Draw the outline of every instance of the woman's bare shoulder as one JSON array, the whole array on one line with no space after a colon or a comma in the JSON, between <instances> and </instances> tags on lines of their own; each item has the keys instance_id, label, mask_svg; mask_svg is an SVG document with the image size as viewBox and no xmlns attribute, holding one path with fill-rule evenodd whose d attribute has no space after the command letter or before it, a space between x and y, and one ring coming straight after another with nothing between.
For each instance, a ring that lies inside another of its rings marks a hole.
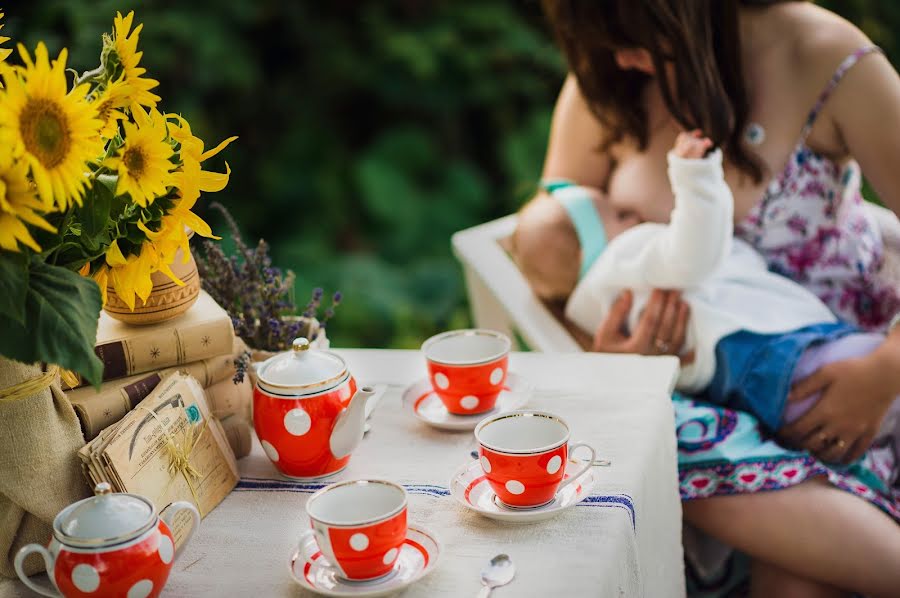
<instances>
[{"instance_id":1,"label":"woman's bare shoulder","mask_svg":"<svg viewBox=\"0 0 900 598\"><path fill-rule=\"evenodd\" d=\"M789 50L791 57L791 67L797 77L812 84L823 84L829 80L835 70L846 57L858 49L873 43L855 24L832 12L808 2L798 2L781 5L780 12L784 20L783 24L789 32Z\"/></svg>"}]
</instances>

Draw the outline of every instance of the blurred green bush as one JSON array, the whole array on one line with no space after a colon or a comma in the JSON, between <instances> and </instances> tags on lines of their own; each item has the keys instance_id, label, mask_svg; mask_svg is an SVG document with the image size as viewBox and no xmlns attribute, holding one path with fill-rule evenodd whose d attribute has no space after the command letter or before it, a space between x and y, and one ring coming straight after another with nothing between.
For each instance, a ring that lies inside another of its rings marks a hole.
<instances>
[{"instance_id":1,"label":"blurred green bush","mask_svg":"<svg viewBox=\"0 0 900 598\"><path fill-rule=\"evenodd\" d=\"M230 186L216 197L235 214L247 239L265 238L271 243L276 264L296 271L298 304L314 286L343 290L345 299L329 332L340 346L415 347L436 330L469 323L461 273L450 253L449 238L452 232L513 211L533 188L538 177L552 103L563 74L562 61L545 32L537 1L381 1L286 2L273 0L140 1L128 4L113 0L33 0L8 6L4 33L33 47L38 39L46 40L52 53L67 45L72 66L82 70L98 63L101 32L111 30L114 11L135 8L137 21L144 23L140 44L149 76L159 79L164 109L183 113L208 145L232 133L241 136L224 154L233 170ZM225 228L214 214L206 214L218 232Z\"/></svg>"},{"instance_id":2,"label":"blurred green bush","mask_svg":"<svg viewBox=\"0 0 900 598\"><path fill-rule=\"evenodd\" d=\"M537 0L336 0L328 2L265 0L142 0L128 4L114 0L33 0L8 4L4 33L31 47L43 38L54 54L63 46L70 48L70 65L82 71L97 64L101 32L111 30L115 10L136 10L136 20L145 24L140 43L149 76L159 79L165 110L184 114L208 145L234 133L241 139L224 153L233 169L231 185L216 197L235 214L247 239L267 238L277 265L296 271L299 304L315 285L344 291L345 300L329 332L338 346L415 347L434 331L468 324L463 281L448 244L451 232L512 212L534 189L540 170L552 106L564 72L563 62L548 36ZM893 33L900 21L900 3L859 0L822 2L860 24L894 58L898 50ZM206 214L219 232L226 227L211 214Z\"/></svg>"}]
</instances>

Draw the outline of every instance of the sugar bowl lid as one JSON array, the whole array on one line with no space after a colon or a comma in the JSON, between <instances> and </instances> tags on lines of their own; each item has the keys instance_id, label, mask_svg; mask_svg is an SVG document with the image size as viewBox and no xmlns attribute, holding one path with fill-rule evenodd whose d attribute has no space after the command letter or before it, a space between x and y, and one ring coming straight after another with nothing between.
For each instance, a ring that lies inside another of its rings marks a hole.
<instances>
[{"instance_id":1,"label":"sugar bowl lid","mask_svg":"<svg viewBox=\"0 0 900 598\"><path fill-rule=\"evenodd\" d=\"M275 355L257 367L257 377L262 386L271 388L277 392L284 391L295 393L308 394L332 387L342 380L347 374L347 366L342 358L332 352L312 349L307 338L298 338L293 341L291 350Z\"/></svg>"},{"instance_id":2,"label":"sugar bowl lid","mask_svg":"<svg viewBox=\"0 0 900 598\"><path fill-rule=\"evenodd\" d=\"M62 510L55 518L53 529L54 535L58 541L68 546L85 547L100 547L121 543L137 537L153 527L156 523L156 514L152 503L147 499L137 495L125 493L112 493L110 483L103 482L94 487L95 496L76 502Z\"/></svg>"}]
</instances>

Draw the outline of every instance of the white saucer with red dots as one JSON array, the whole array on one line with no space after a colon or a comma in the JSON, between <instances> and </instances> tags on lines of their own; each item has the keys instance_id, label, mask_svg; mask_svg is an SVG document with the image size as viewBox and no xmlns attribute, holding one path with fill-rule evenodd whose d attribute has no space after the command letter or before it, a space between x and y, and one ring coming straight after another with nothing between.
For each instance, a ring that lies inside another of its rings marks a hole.
<instances>
[{"instance_id":1,"label":"white saucer with red dots","mask_svg":"<svg viewBox=\"0 0 900 598\"><path fill-rule=\"evenodd\" d=\"M392 571L387 575L371 581L352 581L341 578L337 571L324 557L318 547L312 530L306 530L301 536L299 545L290 556L290 573L295 582L304 588L325 596L351 597L370 597L383 596L395 593L424 577L436 567L441 550L439 542L432 533L420 527L409 526L407 536Z\"/></svg>"},{"instance_id":2,"label":"white saucer with red dots","mask_svg":"<svg viewBox=\"0 0 900 598\"><path fill-rule=\"evenodd\" d=\"M528 508L509 507L500 502L489 484L479 461L473 460L459 469L450 480L450 494L463 506L489 518L512 523L534 523L552 518L583 500L589 496L596 482L596 473L590 468L577 481L563 488L550 503L538 507ZM576 472L583 466L583 462L570 459L567 463L567 472Z\"/></svg>"},{"instance_id":3,"label":"white saucer with red dots","mask_svg":"<svg viewBox=\"0 0 900 598\"><path fill-rule=\"evenodd\" d=\"M517 410L524 406L533 395L533 385L522 376L509 372L504 388L499 395L494 408L488 411L471 415L457 415L449 413L443 403L434 391L429 379L420 380L408 387L404 392L402 399L404 409L410 412L420 420L436 428L455 431L473 431L478 423L486 417Z\"/></svg>"}]
</instances>

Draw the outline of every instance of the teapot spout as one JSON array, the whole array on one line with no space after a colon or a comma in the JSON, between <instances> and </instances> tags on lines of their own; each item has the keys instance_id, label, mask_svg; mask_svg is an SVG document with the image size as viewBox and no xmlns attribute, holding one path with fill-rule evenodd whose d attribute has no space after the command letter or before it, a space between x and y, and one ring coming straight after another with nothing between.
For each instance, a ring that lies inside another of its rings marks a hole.
<instances>
[{"instance_id":1,"label":"teapot spout","mask_svg":"<svg viewBox=\"0 0 900 598\"><path fill-rule=\"evenodd\" d=\"M366 404L370 397L376 393L375 389L371 387L363 387L357 390L346 409L342 412L335 423L330 439L330 449L335 458L339 459L347 456L357 447L363 438L366 413Z\"/></svg>"}]
</instances>

